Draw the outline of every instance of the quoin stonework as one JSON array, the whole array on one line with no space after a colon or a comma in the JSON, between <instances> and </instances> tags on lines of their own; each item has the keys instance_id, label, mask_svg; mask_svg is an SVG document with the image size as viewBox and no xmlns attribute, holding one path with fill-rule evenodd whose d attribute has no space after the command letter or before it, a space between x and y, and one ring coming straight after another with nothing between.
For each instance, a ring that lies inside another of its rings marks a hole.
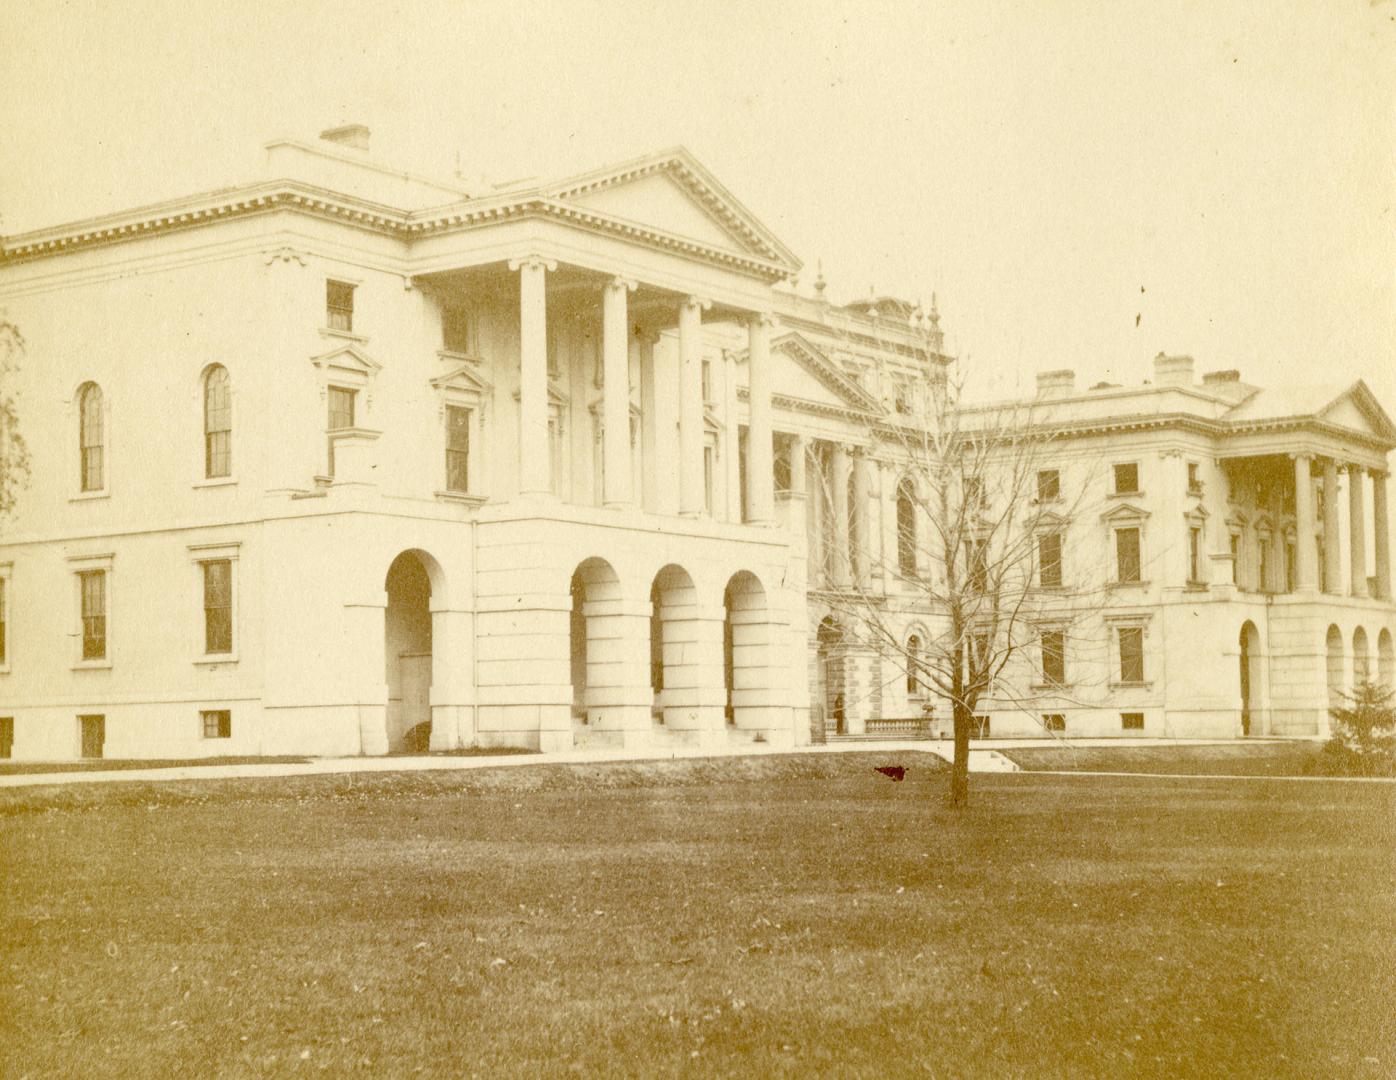
<instances>
[{"instance_id":1,"label":"quoin stonework","mask_svg":"<svg viewBox=\"0 0 1396 1080\"><path fill-rule=\"evenodd\" d=\"M797 257L684 149L554 181L478 187L417 177L376 162L362 126L267 145L263 181L2 240L0 306L28 341L15 392L34 476L0 535L0 755L31 759L366 753L479 746L786 746L845 736L944 732L950 711L890 657L850 634L841 615L851 592L893 611L906 641L938 634L938 612L917 609L915 579L933 573L895 431L918 423L918 391L948 365L938 311L888 296L835 305L819 281L796 288ZM1199 372L1190 357L1159 355L1137 385L1077 387L1071 371L1039 375L1031 421L1055 432L1036 496L1068 507L1036 567L1043 595L1098 577L1100 645L1055 638L1032 660L1061 695L994 694L979 703L980 733L1201 737L1325 733L1334 696L1366 678L1394 678L1387 460L1396 429L1365 385L1255 387L1236 371Z\"/></svg>"}]
</instances>

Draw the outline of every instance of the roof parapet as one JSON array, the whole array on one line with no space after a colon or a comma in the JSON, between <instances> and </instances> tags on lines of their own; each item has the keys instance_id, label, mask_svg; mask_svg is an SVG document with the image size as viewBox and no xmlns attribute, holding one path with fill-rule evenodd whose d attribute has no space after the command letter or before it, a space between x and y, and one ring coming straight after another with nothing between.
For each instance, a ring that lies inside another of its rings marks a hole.
<instances>
[{"instance_id":1,"label":"roof parapet","mask_svg":"<svg viewBox=\"0 0 1396 1080\"><path fill-rule=\"evenodd\" d=\"M1154 359L1155 384L1161 386L1189 386L1193 384L1194 359L1188 355L1169 356L1161 352Z\"/></svg>"},{"instance_id":2,"label":"roof parapet","mask_svg":"<svg viewBox=\"0 0 1396 1080\"><path fill-rule=\"evenodd\" d=\"M1050 371L1040 372L1036 376L1038 396L1044 398L1058 398L1070 396L1074 392L1075 378L1075 371L1068 368Z\"/></svg>"}]
</instances>

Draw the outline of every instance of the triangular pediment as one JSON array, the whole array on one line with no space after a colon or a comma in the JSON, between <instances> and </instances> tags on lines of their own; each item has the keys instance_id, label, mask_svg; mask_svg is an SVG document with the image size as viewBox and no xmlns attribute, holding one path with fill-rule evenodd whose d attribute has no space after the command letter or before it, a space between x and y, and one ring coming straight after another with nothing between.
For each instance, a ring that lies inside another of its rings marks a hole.
<instances>
[{"instance_id":1,"label":"triangular pediment","mask_svg":"<svg viewBox=\"0 0 1396 1080\"><path fill-rule=\"evenodd\" d=\"M492 389L491 385L476 372L472 364L467 363L456 366L446 373L430 380L432 386L438 390L451 390L478 395L487 393Z\"/></svg>"},{"instance_id":2,"label":"triangular pediment","mask_svg":"<svg viewBox=\"0 0 1396 1080\"><path fill-rule=\"evenodd\" d=\"M1318 411L1317 415L1325 421L1373 435L1383 439L1396 440L1396 426L1380 405L1365 383L1359 380Z\"/></svg>"},{"instance_id":3,"label":"triangular pediment","mask_svg":"<svg viewBox=\"0 0 1396 1080\"><path fill-rule=\"evenodd\" d=\"M312 365L320 369L351 373L364 377L371 377L381 370L382 366L356 344L346 344L330 351L311 358Z\"/></svg>"},{"instance_id":4,"label":"triangular pediment","mask_svg":"<svg viewBox=\"0 0 1396 1080\"><path fill-rule=\"evenodd\" d=\"M1138 521L1149 517L1149 512L1141 507L1128 503L1123 503L1100 516L1105 522L1130 521Z\"/></svg>"},{"instance_id":5,"label":"triangular pediment","mask_svg":"<svg viewBox=\"0 0 1396 1080\"><path fill-rule=\"evenodd\" d=\"M792 272L801 265L795 255L686 150L679 148L566 179L542 189L543 195L614 218L731 253L759 258L780 264Z\"/></svg>"},{"instance_id":6,"label":"triangular pediment","mask_svg":"<svg viewBox=\"0 0 1396 1080\"><path fill-rule=\"evenodd\" d=\"M816 406L879 416L884 411L875 397L842 372L838 365L798 332L790 332L772 341L772 352L777 361L773 365L773 389L776 394Z\"/></svg>"}]
</instances>

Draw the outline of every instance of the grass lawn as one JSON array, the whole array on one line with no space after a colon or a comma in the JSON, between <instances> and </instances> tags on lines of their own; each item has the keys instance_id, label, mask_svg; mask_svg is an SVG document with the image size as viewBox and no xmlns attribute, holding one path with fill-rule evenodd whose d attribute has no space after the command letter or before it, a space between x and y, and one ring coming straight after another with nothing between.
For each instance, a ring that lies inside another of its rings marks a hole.
<instances>
[{"instance_id":1,"label":"grass lawn","mask_svg":"<svg viewBox=\"0 0 1396 1080\"><path fill-rule=\"evenodd\" d=\"M108 759L104 758L41 762L7 761L0 762L0 775L33 774L93 771L115 771L172 768L187 768L247 764L302 764L310 762L311 758L296 756L236 756L231 755L188 759ZM514 747L489 747L416 753L396 752L392 756L466 757L535 754L536 750Z\"/></svg>"},{"instance_id":2,"label":"grass lawn","mask_svg":"<svg viewBox=\"0 0 1396 1080\"><path fill-rule=\"evenodd\" d=\"M1307 766L1318 758L1322 748L1319 742L1270 742L1235 745L1072 747L1058 746L1004 749L1000 752L1026 770L1150 773L1200 775L1303 776Z\"/></svg>"},{"instance_id":3,"label":"grass lawn","mask_svg":"<svg viewBox=\"0 0 1396 1080\"><path fill-rule=\"evenodd\" d=\"M972 808L957 817L940 806L946 775L927 754L860 754L398 774L46 788L0 792L1 1076L548 1075L1390 1076L1396 1069L1396 866L1391 841L1396 785L975 775ZM893 762L909 766L900 784L872 771Z\"/></svg>"}]
</instances>

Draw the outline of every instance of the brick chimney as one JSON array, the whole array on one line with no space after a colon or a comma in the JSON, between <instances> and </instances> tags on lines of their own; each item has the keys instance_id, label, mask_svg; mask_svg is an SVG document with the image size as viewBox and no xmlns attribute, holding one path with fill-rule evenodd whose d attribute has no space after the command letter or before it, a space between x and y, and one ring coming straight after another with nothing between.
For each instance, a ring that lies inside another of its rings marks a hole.
<instances>
[{"instance_id":1,"label":"brick chimney","mask_svg":"<svg viewBox=\"0 0 1396 1080\"><path fill-rule=\"evenodd\" d=\"M1065 397L1072 394L1074 390L1074 371L1069 369L1050 370L1036 374L1038 397L1055 398Z\"/></svg>"},{"instance_id":2,"label":"brick chimney","mask_svg":"<svg viewBox=\"0 0 1396 1080\"><path fill-rule=\"evenodd\" d=\"M1194 359L1186 355L1170 356L1160 352L1154 360L1155 384L1161 386L1190 386L1193 382Z\"/></svg>"},{"instance_id":3,"label":"brick chimney","mask_svg":"<svg viewBox=\"0 0 1396 1080\"><path fill-rule=\"evenodd\" d=\"M327 129L321 132L319 138L324 141L355 150L367 153L369 149L370 130L367 126L357 123L352 123L347 125Z\"/></svg>"}]
</instances>

